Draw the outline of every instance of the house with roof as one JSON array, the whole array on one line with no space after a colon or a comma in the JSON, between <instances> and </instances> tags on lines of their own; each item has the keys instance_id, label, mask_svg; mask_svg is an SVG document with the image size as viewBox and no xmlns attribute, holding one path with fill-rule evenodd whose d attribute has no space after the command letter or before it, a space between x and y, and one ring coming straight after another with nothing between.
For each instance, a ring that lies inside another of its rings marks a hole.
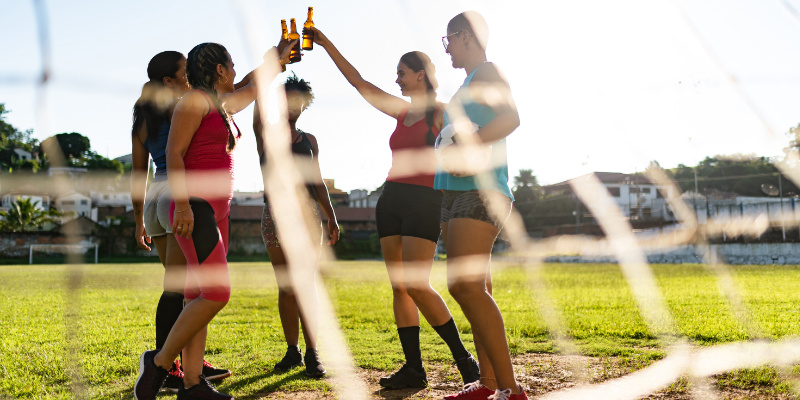
<instances>
[{"instance_id":1,"label":"house with roof","mask_svg":"<svg viewBox=\"0 0 800 400\"><path fill-rule=\"evenodd\" d=\"M611 172L593 172L587 175L594 175L603 185L607 190L610 197L614 199L625 216L631 220L651 220L676 221L674 217L661 190L673 190L669 188L661 188L642 174L630 174ZM560 194L565 195L574 194L568 180L560 183L541 187L544 193L552 195Z\"/></svg>"}]
</instances>

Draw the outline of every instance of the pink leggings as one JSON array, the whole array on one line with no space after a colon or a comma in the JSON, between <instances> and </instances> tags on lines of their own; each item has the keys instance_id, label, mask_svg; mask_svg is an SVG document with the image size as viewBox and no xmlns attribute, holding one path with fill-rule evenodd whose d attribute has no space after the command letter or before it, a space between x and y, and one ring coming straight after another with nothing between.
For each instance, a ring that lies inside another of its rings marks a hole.
<instances>
[{"instance_id":1,"label":"pink leggings","mask_svg":"<svg viewBox=\"0 0 800 400\"><path fill-rule=\"evenodd\" d=\"M230 297L230 283L226 258L229 244L230 209L230 199L204 199L197 197L190 197L190 204L194 218L194 225L191 238L177 235L175 237L187 260L187 275L184 296L187 300L192 300L198 297L214 301L227 302ZM173 224L175 204L173 200L169 207L170 224Z\"/></svg>"}]
</instances>

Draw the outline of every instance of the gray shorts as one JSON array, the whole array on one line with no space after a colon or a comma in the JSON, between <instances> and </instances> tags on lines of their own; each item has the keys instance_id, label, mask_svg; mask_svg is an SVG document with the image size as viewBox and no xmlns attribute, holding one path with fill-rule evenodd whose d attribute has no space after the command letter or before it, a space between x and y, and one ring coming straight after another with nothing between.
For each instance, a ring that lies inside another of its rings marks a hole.
<instances>
[{"instance_id":1,"label":"gray shorts","mask_svg":"<svg viewBox=\"0 0 800 400\"><path fill-rule=\"evenodd\" d=\"M460 191L444 190L443 195L441 213L441 223L446 223L455 218L467 218L487 222L501 230L510 213L512 206L512 202L510 198L498 192L491 190L478 190ZM496 217L491 214L487 208L488 201L494 202L498 207L500 214Z\"/></svg>"},{"instance_id":2,"label":"gray shorts","mask_svg":"<svg viewBox=\"0 0 800 400\"><path fill-rule=\"evenodd\" d=\"M150 237L156 237L165 235L172 232L169 217L169 211L170 203L172 199L168 181L151 182L147 192L144 205L144 211L143 215L146 234Z\"/></svg>"}]
</instances>

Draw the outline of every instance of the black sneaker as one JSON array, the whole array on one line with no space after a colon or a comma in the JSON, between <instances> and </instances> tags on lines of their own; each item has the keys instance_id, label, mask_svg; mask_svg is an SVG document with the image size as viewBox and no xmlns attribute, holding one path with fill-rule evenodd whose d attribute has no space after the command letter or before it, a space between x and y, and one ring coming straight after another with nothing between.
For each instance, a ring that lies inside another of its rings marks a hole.
<instances>
[{"instance_id":1,"label":"black sneaker","mask_svg":"<svg viewBox=\"0 0 800 400\"><path fill-rule=\"evenodd\" d=\"M212 365L207 361L203 358L203 363L202 374L207 380L212 381L221 380L228 377L232 374L230 370L221 368L217 368Z\"/></svg>"},{"instance_id":2,"label":"black sneaker","mask_svg":"<svg viewBox=\"0 0 800 400\"><path fill-rule=\"evenodd\" d=\"M280 371L286 371L290 370L294 368L303 366L303 358L302 353L299 346L288 346L286 353L281 361L275 364L274 369Z\"/></svg>"},{"instance_id":3,"label":"black sneaker","mask_svg":"<svg viewBox=\"0 0 800 400\"><path fill-rule=\"evenodd\" d=\"M306 368L305 375L309 377L316 378L321 378L326 374L326 370L320 361L319 356L316 350L309 348L306 352L304 359L305 364Z\"/></svg>"},{"instance_id":4,"label":"black sneaker","mask_svg":"<svg viewBox=\"0 0 800 400\"><path fill-rule=\"evenodd\" d=\"M137 400L155 400L157 395L167 376L168 371L154 364L154 356L160 351L156 350L150 350L144 352L140 358L140 370L134 388L134 398Z\"/></svg>"},{"instance_id":5,"label":"black sneaker","mask_svg":"<svg viewBox=\"0 0 800 400\"><path fill-rule=\"evenodd\" d=\"M177 400L233 400L235 397L218 392L215 388L214 385L208 382L207 378L201 375L200 378L200 383L187 389L182 386L180 388L177 395Z\"/></svg>"},{"instance_id":6,"label":"black sneaker","mask_svg":"<svg viewBox=\"0 0 800 400\"><path fill-rule=\"evenodd\" d=\"M456 365L462 377L463 382L466 384L480 380L480 370L478 362L474 359L472 355L456 360Z\"/></svg>"},{"instance_id":7,"label":"black sneaker","mask_svg":"<svg viewBox=\"0 0 800 400\"><path fill-rule=\"evenodd\" d=\"M183 387L183 379L184 375L182 370L181 370L179 361L176 359L169 371L165 381L160 391L164 391L173 393L177 393L180 388Z\"/></svg>"},{"instance_id":8,"label":"black sneaker","mask_svg":"<svg viewBox=\"0 0 800 400\"><path fill-rule=\"evenodd\" d=\"M379 383L382 386L389 389L416 388L425 388L428 384L426 374L424 370L422 372L418 371L406 364L404 364L398 371L387 377L380 378Z\"/></svg>"}]
</instances>

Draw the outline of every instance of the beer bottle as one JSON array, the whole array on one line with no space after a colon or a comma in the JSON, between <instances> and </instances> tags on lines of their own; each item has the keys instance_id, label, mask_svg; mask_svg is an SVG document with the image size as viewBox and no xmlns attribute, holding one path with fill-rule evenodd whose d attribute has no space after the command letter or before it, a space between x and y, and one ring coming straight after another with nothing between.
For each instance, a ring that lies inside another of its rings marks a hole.
<instances>
[{"instance_id":1,"label":"beer bottle","mask_svg":"<svg viewBox=\"0 0 800 400\"><path fill-rule=\"evenodd\" d=\"M310 29L314 27L314 23L312 19L313 15L313 7L308 7L308 11L307 20L304 24L303 32L302 49L305 50L312 50L313 46L314 32Z\"/></svg>"},{"instance_id":2,"label":"beer bottle","mask_svg":"<svg viewBox=\"0 0 800 400\"><path fill-rule=\"evenodd\" d=\"M289 35L289 41L291 42L297 40L298 41L292 48L290 52L290 63L301 62L300 42L299 42L300 37L297 31L296 26L295 18L291 18L290 22L291 28Z\"/></svg>"},{"instance_id":3,"label":"beer bottle","mask_svg":"<svg viewBox=\"0 0 800 400\"><path fill-rule=\"evenodd\" d=\"M282 33L281 38L277 47L278 49L278 53L281 54L285 48L289 43L289 33L287 27L286 20L282 18L281 23ZM282 65L282 70L285 71L286 69L285 65Z\"/></svg>"}]
</instances>

